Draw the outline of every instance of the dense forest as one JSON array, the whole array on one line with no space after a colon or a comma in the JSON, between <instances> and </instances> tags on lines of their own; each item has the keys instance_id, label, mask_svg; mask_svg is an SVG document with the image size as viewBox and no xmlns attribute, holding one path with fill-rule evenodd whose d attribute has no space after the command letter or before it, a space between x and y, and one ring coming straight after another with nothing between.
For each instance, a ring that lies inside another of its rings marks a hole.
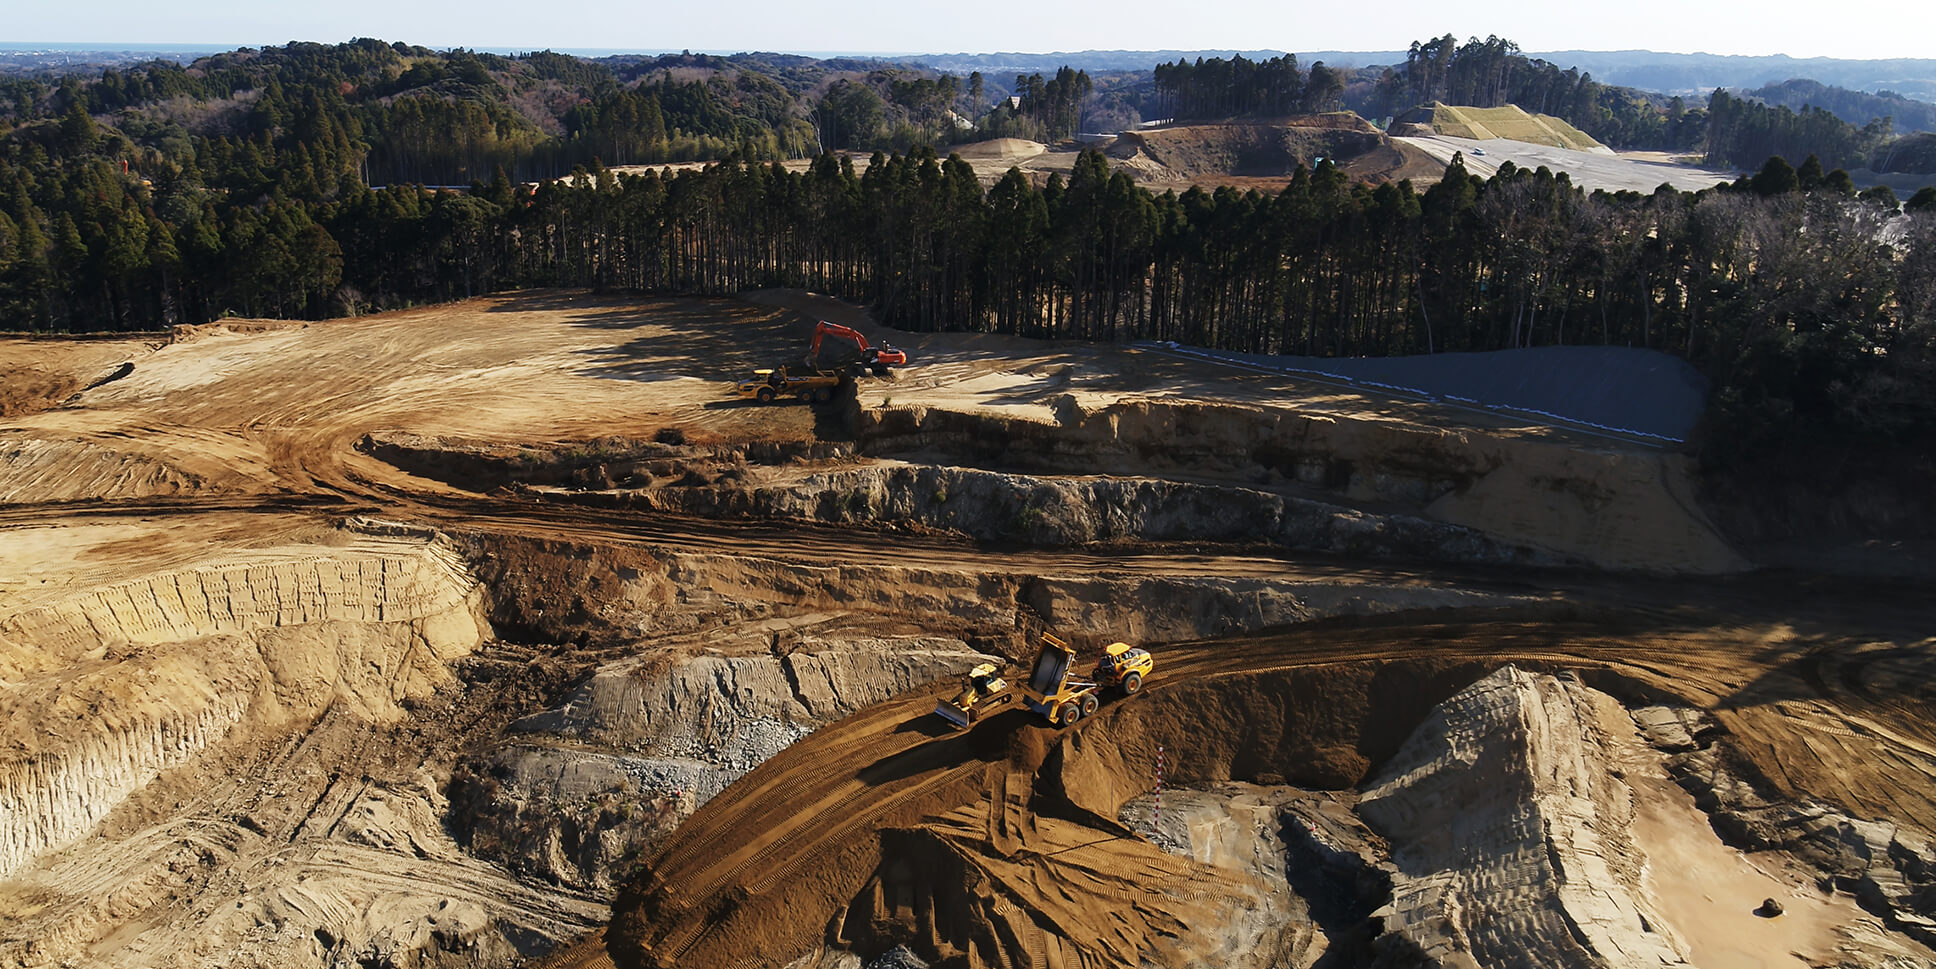
<instances>
[{"instance_id":1,"label":"dense forest","mask_svg":"<svg viewBox=\"0 0 1936 969\"><path fill-rule=\"evenodd\" d=\"M1353 185L1329 163L1298 171L1281 192L1149 193L1096 153L1083 153L1071 176L1036 184L1015 171L985 189L966 164L922 146L865 162L823 153L804 171L770 162L774 147L730 126L761 111L761 82L645 66L629 84L605 68L577 81L591 91L561 112L560 133L527 143L562 165L577 151L620 157L680 137L715 137L729 157L705 168L617 175L595 160L562 181L513 179L500 151L524 143L502 100L460 96L502 65L459 52L357 77L387 93L363 104L339 71L404 56L388 44L283 51L291 62L265 73L260 52L236 64L9 88L13 119L0 133L0 327L51 330L141 330L232 315L312 318L371 311L525 286L587 286L655 293L728 294L759 286L805 287L871 306L892 326L1099 340L1154 339L1264 353L1376 355L1587 343L1651 347L1686 357L1715 381L1720 440L1741 451L1775 448L1801 434L1842 441L1907 439L1936 427L1936 190L1919 193L1902 213L1887 192L1856 196L1842 172L1772 160L1738 185L1701 193L1589 194L1543 169L1476 178L1458 164L1433 188ZM364 173L438 164L391 139L409 124L476 129L442 149L492 170L459 189L436 190ZM1022 79L1013 116L1066 125L1088 79L1072 71L1052 79ZM887 89L916 119L963 94L938 78ZM579 67L537 56L519 68L557 78ZM197 114L224 118L230 134L195 133ZM865 75L833 78L824 92L870 83Z\"/></svg>"},{"instance_id":2,"label":"dense forest","mask_svg":"<svg viewBox=\"0 0 1936 969\"><path fill-rule=\"evenodd\" d=\"M1804 107L1799 113L1785 106L1773 106L1718 90L1711 95L1707 111L1706 158L1711 165L1750 167L1774 155L1789 158L1816 156L1822 163L1837 168L1864 168L1873 154L1891 142L1889 121L1880 118L1858 128L1823 107Z\"/></svg>"},{"instance_id":3,"label":"dense forest","mask_svg":"<svg viewBox=\"0 0 1936 969\"><path fill-rule=\"evenodd\" d=\"M1885 89L1872 93L1823 84L1814 80L1796 78L1747 91L1744 96L1771 106L1784 106L1796 111L1812 107L1826 110L1852 125L1863 126L1880 119L1888 118L1894 130L1903 132L1936 131L1936 104L1911 99Z\"/></svg>"},{"instance_id":4,"label":"dense forest","mask_svg":"<svg viewBox=\"0 0 1936 969\"><path fill-rule=\"evenodd\" d=\"M1244 57L1181 60L1156 66L1150 109L1155 117L1185 119L1283 116L1347 108L1374 119L1397 115L1414 106L1433 102L1482 107L1516 104L1531 112L1558 116L1603 142L1625 148L1684 150L1697 146L1707 127L1702 110L1687 111L1681 100L1600 84L1581 72L1524 56L1513 42L1496 37L1459 43L1450 35L1412 45L1404 65L1348 71L1331 69L1319 61L1303 72L1294 54L1254 62Z\"/></svg>"}]
</instances>

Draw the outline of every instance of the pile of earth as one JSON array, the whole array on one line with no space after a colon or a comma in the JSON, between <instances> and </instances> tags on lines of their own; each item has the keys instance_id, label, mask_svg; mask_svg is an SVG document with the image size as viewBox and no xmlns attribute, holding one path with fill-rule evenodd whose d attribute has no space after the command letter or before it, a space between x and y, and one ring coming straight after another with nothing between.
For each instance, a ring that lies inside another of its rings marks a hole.
<instances>
[{"instance_id":1,"label":"pile of earth","mask_svg":"<svg viewBox=\"0 0 1936 969\"><path fill-rule=\"evenodd\" d=\"M1161 189L1165 183L1206 184L1205 178L1222 177L1284 180L1300 167L1309 168L1326 159L1358 180L1381 182L1409 178L1428 181L1441 175L1444 167L1406 146L1396 145L1379 130L1353 113L1337 113L1296 117L1273 122L1254 121L1183 125L1120 133L1105 150L1116 167L1127 171L1139 181Z\"/></svg>"},{"instance_id":2,"label":"pile of earth","mask_svg":"<svg viewBox=\"0 0 1936 969\"><path fill-rule=\"evenodd\" d=\"M1546 146L1611 154L1611 150L1562 119L1549 115L1529 113L1515 104L1489 108L1454 106L1434 102L1414 109L1395 119L1394 130L1400 125L1407 125L1407 131L1427 130L1442 135L1479 140L1506 139Z\"/></svg>"},{"instance_id":3,"label":"pile of earth","mask_svg":"<svg viewBox=\"0 0 1936 969\"><path fill-rule=\"evenodd\" d=\"M783 785L807 768L838 776L851 770L880 807L787 822L818 842L747 845L767 855L764 868L730 870L704 846L735 844L731 817L771 813L755 794L702 814L620 894L607 944L619 967L674 965L726 955L809 969L855 969L902 952L944 966L1213 964L1240 967L1292 964L1470 966L1530 955L1533 964L1587 966L1712 964L1711 955L1747 955L1771 966L1802 952L1809 965L1928 958L1928 949L1858 920L1857 897L1901 931L1920 925L1921 841L1810 809L1816 851L1847 841L1818 863L1858 872L1814 885L1801 868L1776 875L1739 865L1670 776L1714 806L1715 761L1688 752L1711 748L1715 729L1679 706L1626 706L1571 672L1468 662L1343 663L1188 679L1109 706L1083 730L1060 732L1012 718L991 719L969 734L914 748L867 742L891 716L835 726L759 773L754 789ZM1771 932L1749 905L1714 907L1716 888L1702 879L1729 880L1725 894L1780 897L1789 915ZM1706 890L1709 904L1689 910L1684 895ZM1158 780L1174 786L1163 803L1151 789ZM1627 693L1636 687L1602 675L1602 684ZM1688 740L1688 727L1708 735L1706 748Z\"/></svg>"}]
</instances>

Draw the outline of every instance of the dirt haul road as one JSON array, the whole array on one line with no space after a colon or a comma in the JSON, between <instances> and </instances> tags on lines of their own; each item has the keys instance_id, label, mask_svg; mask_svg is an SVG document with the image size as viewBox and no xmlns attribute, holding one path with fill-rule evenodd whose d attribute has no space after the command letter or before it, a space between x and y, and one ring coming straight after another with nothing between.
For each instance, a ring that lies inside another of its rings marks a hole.
<instances>
[{"instance_id":1,"label":"dirt haul road","mask_svg":"<svg viewBox=\"0 0 1936 969\"><path fill-rule=\"evenodd\" d=\"M829 408L727 402L726 381L798 356L817 317L868 327L864 313L808 294L648 302L546 291L318 325L240 321L130 341L0 341L8 367L0 459L0 965L503 965L525 958L686 965L856 965L899 946L962 965L1369 961L1373 944L1439 954L1564 946L1516 915L1462 937L1438 887L1503 883L1606 928L1597 950L1855 963L1920 958L1935 789L1928 697L1930 600L1913 586L1747 571L1755 552L1714 529L1683 454L1528 419L1125 347L1050 344L989 336L892 334L916 365ZM1114 638L1157 645L1151 690L1064 734L1008 714L954 735L925 712L975 662L1025 660L1045 627L1091 650ZM1705 890L1611 861L1655 854L1790 904L1789 935L1759 935L1739 905L1678 921L1659 910ZM1462 783L1501 792L1472 863L1447 862L1427 834ZM1187 805L1143 828L1157 744ZM1614 904L1599 912L1567 887L1604 868ZM1557 863L1500 832L1557 831ZM1672 943L1622 930L1634 913L1676 929ZM1746 874L1714 833L1760 853Z\"/></svg>"}]
</instances>

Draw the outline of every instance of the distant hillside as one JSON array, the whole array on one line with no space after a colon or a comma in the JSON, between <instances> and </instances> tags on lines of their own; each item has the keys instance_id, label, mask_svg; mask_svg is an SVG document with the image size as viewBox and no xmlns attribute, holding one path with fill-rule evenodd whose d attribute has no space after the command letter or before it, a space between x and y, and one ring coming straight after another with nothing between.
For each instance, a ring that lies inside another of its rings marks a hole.
<instances>
[{"instance_id":1,"label":"distant hillside","mask_svg":"<svg viewBox=\"0 0 1936 969\"><path fill-rule=\"evenodd\" d=\"M1900 138L1876 152L1871 166L1875 171L1887 173L1936 174L1936 133L1922 132Z\"/></svg>"},{"instance_id":2,"label":"distant hillside","mask_svg":"<svg viewBox=\"0 0 1936 969\"><path fill-rule=\"evenodd\" d=\"M1064 66L1092 73L1114 71L1149 71L1157 64L1183 59L1243 56L1256 60L1280 56L1281 51L1189 50L1091 50L1082 52L1025 53L1013 52L978 54L963 53L910 55L892 59L897 63L922 66L935 71L964 75L978 71L991 77L1039 72L1051 73Z\"/></svg>"},{"instance_id":3,"label":"distant hillside","mask_svg":"<svg viewBox=\"0 0 1936 969\"><path fill-rule=\"evenodd\" d=\"M1784 55L1752 56L1665 53L1635 50L1606 52L1571 50L1530 54L1535 57L1588 71L1600 82L1672 94L1705 95L1717 88L1752 89L1794 78L1810 78L1826 84L1864 91L1889 90L1916 100L1936 102L1936 59L1855 60L1824 58L1795 58Z\"/></svg>"},{"instance_id":4,"label":"distant hillside","mask_svg":"<svg viewBox=\"0 0 1936 969\"><path fill-rule=\"evenodd\" d=\"M1807 106L1824 109L1851 124L1862 126L1877 118L1890 117L1895 132L1905 134L1920 131L1936 131L1936 104L1909 99L1888 91L1873 94L1823 84L1815 80L1793 79L1749 91L1747 96L1771 105L1785 106L1798 111Z\"/></svg>"}]
</instances>

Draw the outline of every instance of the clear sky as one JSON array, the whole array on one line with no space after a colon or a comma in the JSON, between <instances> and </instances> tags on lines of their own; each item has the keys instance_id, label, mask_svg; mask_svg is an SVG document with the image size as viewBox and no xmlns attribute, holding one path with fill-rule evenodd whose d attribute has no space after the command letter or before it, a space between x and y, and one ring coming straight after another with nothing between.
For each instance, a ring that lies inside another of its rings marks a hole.
<instances>
[{"instance_id":1,"label":"clear sky","mask_svg":"<svg viewBox=\"0 0 1936 969\"><path fill-rule=\"evenodd\" d=\"M303 40L333 43L363 35L433 47L749 50L900 53L1047 52L1097 49L1400 50L1416 40L1450 33L1461 39L1497 33L1529 51L1649 49L1659 51L1864 58L1936 57L1936 4L1925 0L1843 0L1828 4L1790 0L1629 0L1613 3L1563 3L1550 0L1388 0L1378 4L1273 0L1119 0L1115 4L1014 2L942 5L900 0L718 0L556 4L494 0L434 4L407 0L68 0L0 0L7 42L99 42L105 45L206 44L212 47L257 46Z\"/></svg>"}]
</instances>

